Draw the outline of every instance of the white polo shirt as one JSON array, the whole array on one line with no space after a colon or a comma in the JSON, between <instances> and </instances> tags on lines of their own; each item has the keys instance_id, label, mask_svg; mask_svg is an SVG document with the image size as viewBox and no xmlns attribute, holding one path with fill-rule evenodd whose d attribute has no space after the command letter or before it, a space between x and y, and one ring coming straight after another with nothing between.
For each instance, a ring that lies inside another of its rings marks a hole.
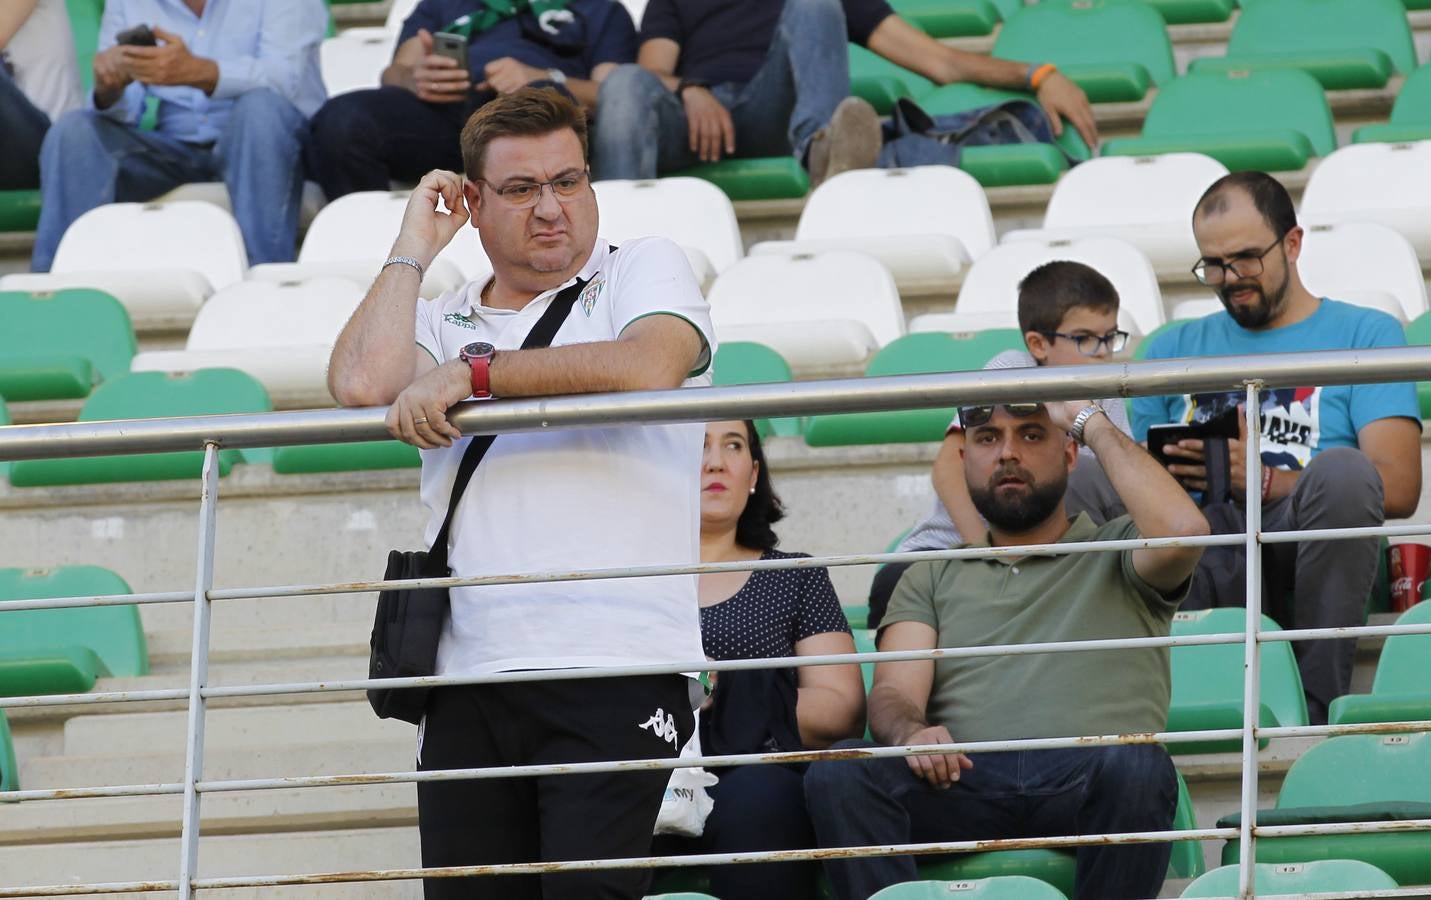
<instances>
[{"instance_id":1,"label":"white polo shirt","mask_svg":"<svg viewBox=\"0 0 1431 900\"><path fill-rule=\"evenodd\" d=\"M483 460L459 505L452 527L450 561L455 576L472 576L652 565L691 564L699 561L699 481L704 428L698 424L571 429L498 436ZM453 588L452 608L439 645L437 674L482 674L500 671L686 661L703 659L695 576L660 577ZM699 331L708 348L685 386L710 384L709 362L715 348L709 309L680 246L662 237L626 241L614 255L602 239L578 277L589 280L551 345L615 340L630 323L650 314L670 314L683 318ZM517 349L563 285L539 296L518 312L479 305L485 279L417 304L416 340L440 363L456 358L461 347L478 340L500 349ZM430 513L425 539L430 546L440 527L467 438L451 447L422 452L421 496Z\"/></svg>"}]
</instances>

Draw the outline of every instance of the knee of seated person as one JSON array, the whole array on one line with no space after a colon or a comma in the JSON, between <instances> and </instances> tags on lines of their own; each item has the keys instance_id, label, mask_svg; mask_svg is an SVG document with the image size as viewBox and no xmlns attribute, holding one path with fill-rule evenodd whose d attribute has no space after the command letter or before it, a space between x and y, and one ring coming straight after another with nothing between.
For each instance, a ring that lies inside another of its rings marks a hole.
<instances>
[{"instance_id":1,"label":"knee of seated person","mask_svg":"<svg viewBox=\"0 0 1431 900\"><path fill-rule=\"evenodd\" d=\"M598 104L601 114L597 119L598 123L624 111L643 108L646 104L645 97L657 91L666 91L665 85L653 74L639 64L627 63L615 67L601 82L598 92Z\"/></svg>"},{"instance_id":2,"label":"knee of seated person","mask_svg":"<svg viewBox=\"0 0 1431 900\"><path fill-rule=\"evenodd\" d=\"M1089 789L1122 798L1129 807L1160 811L1165 808L1171 815L1177 792L1175 767L1166 750L1158 744L1131 744L1104 747L1099 750L1099 764L1095 769Z\"/></svg>"},{"instance_id":3,"label":"knee of seated person","mask_svg":"<svg viewBox=\"0 0 1431 900\"><path fill-rule=\"evenodd\" d=\"M1348 525L1361 524L1358 512L1366 509L1367 498L1372 495L1376 498L1375 508L1379 511L1383 505L1383 488L1380 476L1368 457L1360 449L1349 447L1337 447L1324 450L1312 459L1299 480L1297 489L1321 500L1320 507L1332 522L1346 520ZM1379 522L1384 518L1379 513L1368 521Z\"/></svg>"},{"instance_id":4,"label":"knee of seated person","mask_svg":"<svg viewBox=\"0 0 1431 900\"><path fill-rule=\"evenodd\" d=\"M813 803L816 797L831 798L844 794L853 781L851 777L854 767L880 761L869 759L837 760L827 760L814 761L805 772L804 783L807 800ZM832 745L829 750L857 749L877 746L871 742L860 739L847 739Z\"/></svg>"},{"instance_id":5,"label":"knee of seated person","mask_svg":"<svg viewBox=\"0 0 1431 900\"><path fill-rule=\"evenodd\" d=\"M236 99L233 109L234 122L243 124L238 134L252 138L261 137L268 139L284 134L296 133L300 123L295 117L301 117L293 103L270 88L258 88L242 92Z\"/></svg>"},{"instance_id":6,"label":"knee of seated person","mask_svg":"<svg viewBox=\"0 0 1431 900\"><path fill-rule=\"evenodd\" d=\"M841 0L787 0L784 12L785 17L832 16L838 16L843 29L844 17L844 10Z\"/></svg>"},{"instance_id":7,"label":"knee of seated person","mask_svg":"<svg viewBox=\"0 0 1431 900\"><path fill-rule=\"evenodd\" d=\"M49 145L77 138L88 138L95 134L98 121L100 117L97 111L86 109L74 109L64 113L51 125L46 134L44 145Z\"/></svg>"},{"instance_id":8,"label":"knee of seated person","mask_svg":"<svg viewBox=\"0 0 1431 900\"><path fill-rule=\"evenodd\" d=\"M320 151L331 148L338 148L357 142L365 135L370 134L381 127L376 117L369 114L363 96L366 92L354 91L331 98L324 103L311 119L310 128L315 146Z\"/></svg>"}]
</instances>

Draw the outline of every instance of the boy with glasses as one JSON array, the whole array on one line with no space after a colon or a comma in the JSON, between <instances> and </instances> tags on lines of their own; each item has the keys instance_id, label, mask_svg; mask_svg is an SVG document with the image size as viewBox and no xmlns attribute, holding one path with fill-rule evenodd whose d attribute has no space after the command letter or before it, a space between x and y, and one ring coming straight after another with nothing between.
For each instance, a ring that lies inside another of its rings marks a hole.
<instances>
[{"instance_id":1,"label":"boy with glasses","mask_svg":"<svg viewBox=\"0 0 1431 900\"><path fill-rule=\"evenodd\" d=\"M1162 334L1150 344L1148 359L1402 346L1406 343L1400 323L1386 313L1316 296L1302 283L1297 267L1303 236L1290 198L1281 183L1263 172L1238 172L1218 180L1202 197L1193 214L1194 233L1202 256L1192 269L1199 281L1215 289L1225 310ZM1398 383L1349 386L1310 386L1265 391L1261 400L1262 518L1267 531L1375 526L1414 514L1421 490L1420 414L1413 384ZM1377 539L1266 545L1263 552L1266 610L1285 628L1316 628L1360 625L1377 570ZM1313 725L1325 723L1330 700L1349 691L1355 639L1294 643ZM1206 422L1237 409L1246 395L1241 391L1138 398L1133 401L1134 435L1144 441L1152 424ZM1185 609L1245 605L1245 559L1241 546L1212 548L1205 554ZM1240 438L1227 441L1232 501L1206 503L1203 509L1216 533L1233 533L1245 529L1245 420L1239 412ZM1191 492L1208 488L1202 440L1184 440L1163 449L1177 461L1168 468Z\"/></svg>"},{"instance_id":2,"label":"boy with glasses","mask_svg":"<svg viewBox=\"0 0 1431 900\"><path fill-rule=\"evenodd\" d=\"M1019 283L1018 316L1027 351L1010 350L998 354L984 366L990 370L1038 365L1061 366L1103 362L1125 349L1129 335L1116 327L1120 298L1109 280L1090 266L1070 261L1052 261L1035 268ZM965 483L963 463L964 431L956 413L934 463L932 476L936 497L932 513L912 529L896 549L901 552L950 548L966 540L961 536L981 534L986 526L970 499ZM1099 467L1090 452L1084 454L1079 467L1070 477L1068 502L1071 513L1088 512L1097 525L1123 513L1105 478L1095 477ZM890 563L878 569L870 586L868 627L878 628L895 586L910 563ZM1120 431L1132 434L1122 400L1114 399L1099 403Z\"/></svg>"}]
</instances>

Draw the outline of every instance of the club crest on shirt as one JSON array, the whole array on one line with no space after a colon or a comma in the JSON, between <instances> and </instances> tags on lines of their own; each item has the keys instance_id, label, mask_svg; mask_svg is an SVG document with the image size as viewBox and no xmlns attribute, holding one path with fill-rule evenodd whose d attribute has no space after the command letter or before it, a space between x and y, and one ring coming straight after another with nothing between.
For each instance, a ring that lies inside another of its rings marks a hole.
<instances>
[{"instance_id":1,"label":"club crest on shirt","mask_svg":"<svg viewBox=\"0 0 1431 900\"><path fill-rule=\"evenodd\" d=\"M584 288L578 296L578 301L586 317L590 318L603 287L605 283L604 279L598 279L593 281Z\"/></svg>"},{"instance_id":2,"label":"club crest on shirt","mask_svg":"<svg viewBox=\"0 0 1431 900\"><path fill-rule=\"evenodd\" d=\"M477 325L467 317L459 313L450 313L443 316L443 320L448 323L464 328L472 330L477 330Z\"/></svg>"}]
</instances>

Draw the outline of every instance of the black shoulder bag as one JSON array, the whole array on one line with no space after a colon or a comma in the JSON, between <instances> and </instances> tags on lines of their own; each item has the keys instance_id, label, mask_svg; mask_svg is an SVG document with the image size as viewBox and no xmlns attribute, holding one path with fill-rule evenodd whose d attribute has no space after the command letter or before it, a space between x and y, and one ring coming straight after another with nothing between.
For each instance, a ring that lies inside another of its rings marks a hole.
<instances>
[{"instance_id":1,"label":"black shoulder bag","mask_svg":"<svg viewBox=\"0 0 1431 900\"><path fill-rule=\"evenodd\" d=\"M450 604L448 588L398 588L380 591L370 643L369 679L428 676L435 674L438 645ZM390 551L384 580L448 577L449 534L455 512L467 485L497 435L474 436L460 461L445 517L430 551ZM379 718L397 718L417 725L423 717L431 687L371 688L366 692L370 703ZM579 280L556 295L551 304L526 337L521 349L548 348L587 282Z\"/></svg>"}]
</instances>

